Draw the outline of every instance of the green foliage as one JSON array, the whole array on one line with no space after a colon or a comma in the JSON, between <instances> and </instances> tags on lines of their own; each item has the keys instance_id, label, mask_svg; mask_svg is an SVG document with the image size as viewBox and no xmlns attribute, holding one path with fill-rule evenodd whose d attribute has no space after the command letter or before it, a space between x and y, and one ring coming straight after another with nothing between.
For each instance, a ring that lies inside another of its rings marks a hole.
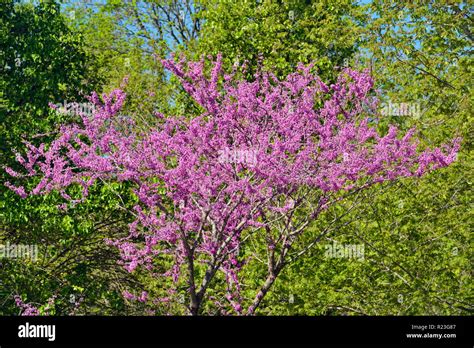
<instances>
[{"instance_id":1,"label":"green foliage","mask_svg":"<svg viewBox=\"0 0 474 348\"><path fill-rule=\"evenodd\" d=\"M35 262L28 259L0 259L1 308L0 314L19 313L13 302L13 296L17 294L25 301L45 305L52 296L58 296L54 314L69 314L74 309L70 301L70 295L78 295L79 288L88 313L114 313L124 306L121 297L113 290L114 284L125 278L126 273L116 262L116 251L104 245L104 238L125 230L127 215L117 208L118 200L117 195L105 189L83 205L71 208L66 212L57 209L64 199L54 194L43 197L34 197L23 200L3 185L6 180L15 181L2 170L4 166L15 166L13 148L20 148L22 140L37 142L32 136L42 132L41 141L55 136L58 124L70 121L70 117L50 110L48 102L59 104L64 102L83 101L85 96L97 87L101 80L96 61L85 49L83 37L76 31L68 26L58 4L53 1L40 2L36 5L5 1L0 9L0 94L1 98L0 121L0 179L0 244L38 245L39 251L39 260ZM102 302L115 300L114 306ZM127 192L127 187L119 187L120 191ZM133 278L127 277L129 283L133 283ZM112 224L112 228L103 228Z\"/></svg>"},{"instance_id":2,"label":"green foliage","mask_svg":"<svg viewBox=\"0 0 474 348\"><path fill-rule=\"evenodd\" d=\"M199 15L204 19L203 29L194 51L197 55L222 53L228 68L237 62L249 61L250 73L254 72L261 55L266 66L280 76L291 73L299 62L308 63L314 62L322 78L327 79L333 77L335 67L344 65L344 59L349 59L356 49L361 28L355 24L364 18L356 3L350 0L326 1L211 1L200 1L204 9Z\"/></svg>"},{"instance_id":3,"label":"green foliage","mask_svg":"<svg viewBox=\"0 0 474 348\"><path fill-rule=\"evenodd\" d=\"M53 1L40 2L37 6L9 1L4 1L0 10L0 72L1 101L0 118L0 134L2 157L7 156L12 146L17 146L21 136L27 137L52 130L55 122L59 121L56 115L51 115L48 105L49 102L56 103L79 101L83 100L85 94L93 90L99 83L98 76L94 70L94 61L85 53L81 37L69 29L60 11L59 5Z\"/></svg>"}]
</instances>

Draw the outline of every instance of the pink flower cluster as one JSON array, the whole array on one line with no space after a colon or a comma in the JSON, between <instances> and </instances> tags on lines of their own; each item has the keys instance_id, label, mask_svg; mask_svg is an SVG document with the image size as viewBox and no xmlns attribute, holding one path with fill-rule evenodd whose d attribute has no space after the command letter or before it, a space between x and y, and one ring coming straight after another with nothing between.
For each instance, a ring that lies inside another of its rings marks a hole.
<instances>
[{"instance_id":1,"label":"pink flower cluster","mask_svg":"<svg viewBox=\"0 0 474 348\"><path fill-rule=\"evenodd\" d=\"M24 303L19 295L15 295L14 298L16 306L20 308L21 310L21 316L36 316L40 315L39 311L36 307L29 303Z\"/></svg>"},{"instance_id":2,"label":"pink flower cluster","mask_svg":"<svg viewBox=\"0 0 474 348\"><path fill-rule=\"evenodd\" d=\"M133 295L133 294L127 291L124 291L123 293L123 297L128 300L132 300L141 302L145 303L148 299L148 293L145 291L142 292L140 296Z\"/></svg>"}]
</instances>

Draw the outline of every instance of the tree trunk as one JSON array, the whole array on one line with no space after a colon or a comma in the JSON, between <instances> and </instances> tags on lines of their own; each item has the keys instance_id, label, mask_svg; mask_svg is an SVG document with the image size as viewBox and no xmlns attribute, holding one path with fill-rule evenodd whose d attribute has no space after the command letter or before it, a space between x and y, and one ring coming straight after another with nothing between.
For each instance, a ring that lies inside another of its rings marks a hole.
<instances>
[{"instance_id":1,"label":"tree trunk","mask_svg":"<svg viewBox=\"0 0 474 348\"><path fill-rule=\"evenodd\" d=\"M265 282L257 294L252 304L248 309L246 315L253 315L255 311L260 304L264 297L271 287L275 280L277 276L278 272L275 274L269 275L266 280Z\"/></svg>"}]
</instances>

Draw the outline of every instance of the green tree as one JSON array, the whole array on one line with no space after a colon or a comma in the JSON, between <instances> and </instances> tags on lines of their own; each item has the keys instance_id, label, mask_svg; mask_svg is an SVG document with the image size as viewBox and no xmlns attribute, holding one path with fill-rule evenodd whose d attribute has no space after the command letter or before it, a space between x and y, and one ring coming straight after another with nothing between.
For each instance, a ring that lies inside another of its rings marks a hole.
<instances>
[{"instance_id":1,"label":"green tree","mask_svg":"<svg viewBox=\"0 0 474 348\"><path fill-rule=\"evenodd\" d=\"M14 181L3 169L4 165L15 166L13 149L18 148L23 139L32 142L43 141L58 132L57 124L71 120L74 116L50 110L48 103L85 102L85 96L95 89L100 90L101 75L97 68L98 62L86 51L83 38L79 32L68 26L58 3L54 1L43 1L36 4L14 1L3 1L0 10L0 95L1 100L0 121L0 183L0 244L17 244L38 245L38 260L8 258L0 260L0 295L2 303L0 314L14 314L20 311L14 304L13 295L20 295L24 301L46 305L51 296L57 296L52 314L82 313L114 313L124 308L119 283L134 282L116 262L114 252L103 243L105 237L119 234L126 224L127 216L117 208L118 200L115 191L127 191L121 188L96 187L99 192L98 198L82 207L69 207L65 210L57 209L62 197L49 195L40 200L32 199L22 200L2 184L7 180ZM74 301L80 300L87 310L75 309Z\"/></svg>"},{"instance_id":2,"label":"green tree","mask_svg":"<svg viewBox=\"0 0 474 348\"><path fill-rule=\"evenodd\" d=\"M56 112L51 114L48 103L60 103L84 100L85 95L96 88L100 80L95 70L95 62L84 50L80 35L71 31L66 24L60 12L60 5L53 1L44 1L36 5L14 1L4 1L0 10L0 88L1 108L0 113L0 134L2 154L2 162L8 155L5 150L17 145L21 136L43 133L54 128L54 123L58 121Z\"/></svg>"},{"instance_id":3,"label":"green tree","mask_svg":"<svg viewBox=\"0 0 474 348\"><path fill-rule=\"evenodd\" d=\"M328 1L212 1L204 0L199 2L203 9L198 15L203 21L202 32L192 48L196 55L222 53L227 67L231 67L236 62L249 61L250 73L254 72L260 56L264 58L265 64L281 76L289 74L299 62L314 63L323 79L333 78L335 66L342 67L356 50L361 27L356 24L365 18L355 1L348 0Z\"/></svg>"}]
</instances>

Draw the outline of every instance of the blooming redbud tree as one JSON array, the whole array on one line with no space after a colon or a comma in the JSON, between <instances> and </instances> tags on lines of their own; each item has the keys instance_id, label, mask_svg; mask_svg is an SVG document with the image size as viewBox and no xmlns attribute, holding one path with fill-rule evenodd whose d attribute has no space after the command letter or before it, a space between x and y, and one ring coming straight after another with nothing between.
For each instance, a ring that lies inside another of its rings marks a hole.
<instances>
[{"instance_id":1,"label":"blooming redbud tree","mask_svg":"<svg viewBox=\"0 0 474 348\"><path fill-rule=\"evenodd\" d=\"M368 122L369 111L377 108L372 79L368 73L344 69L334 84L327 85L312 72L312 67L300 65L295 72L280 81L271 72L259 71L253 81L238 80L235 70L228 74L223 71L219 55L207 74L204 61L164 60L163 65L179 78L185 91L200 105L202 112L198 117L165 117L157 112L157 124L145 130L134 127L133 121L119 116L126 95L119 89L105 96L91 95L90 100L95 106L93 116L82 115L82 123L61 126L60 136L48 145L34 146L28 143L26 156L17 155L17 160L26 168L25 175L7 168L11 176L39 176L42 180L28 193L23 186L5 184L22 196L44 194L56 189L67 200L72 200L66 189L72 185L80 185L84 199L95 182L127 181L133 184L138 203L134 208L134 218L126 237L108 241L118 247L125 267L132 273L137 267L156 273L157 258L169 258L173 265L163 273L176 283L185 281L189 298L185 305L191 315L198 315L207 301L220 302L208 293L218 277L225 280L225 304L231 313L253 315L284 267L315 244L295 247L311 223L324 211L346 194L357 192L372 185L402 177L418 176L454 162L459 145L459 138L441 148L420 150L412 129L400 137L396 127L390 127L386 135L380 135ZM250 238L257 234L261 235L266 253L266 275L251 298L243 298L241 273L250 256L243 252ZM117 128L117 120L127 125Z\"/></svg>"}]
</instances>

